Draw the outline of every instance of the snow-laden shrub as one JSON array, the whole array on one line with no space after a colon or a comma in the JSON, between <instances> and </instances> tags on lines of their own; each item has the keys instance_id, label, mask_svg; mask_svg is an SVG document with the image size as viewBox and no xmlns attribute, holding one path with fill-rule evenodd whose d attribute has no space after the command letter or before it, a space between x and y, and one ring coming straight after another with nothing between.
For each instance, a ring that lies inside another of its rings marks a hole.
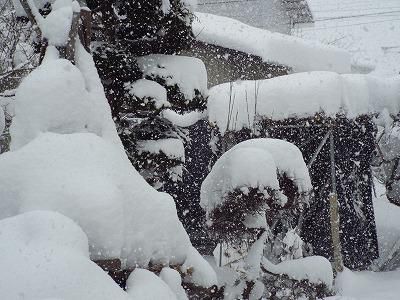
<instances>
[{"instance_id":1,"label":"snow-laden shrub","mask_svg":"<svg viewBox=\"0 0 400 300\"><path fill-rule=\"evenodd\" d=\"M185 112L196 110L203 110L206 108L207 86L207 73L203 62L196 58L182 56L164 55L159 54L144 56L138 58L138 64L145 78L155 81L166 88L168 100L171 104L172 109Z\"/></svg>"},{"instance_id":2,"label":"snow-laden shrub","mask_svg":"<svg viewBox=\"0 0 400 300\"><path fill-rule=\"evenodd\" d=\"M271 139L254 139L237 144L220 157L203 183L201 191L201 205L206 212L208 230L227 247L221 257L227 253L226 263L237 272L237 284L226 286L229 295L234 298L239 296L245 298L265 295L278 292L275 287L279 286L283 289L292 287L291 295L301 296L304 292L309 300L316 295L326 295L332 284L332 270L326 258L316 257L308 261L322 261L325 266L320 273L309 268L307 272L295 275L290 272L290 267L284 267L285 264L297 270L302 261L304 244L300 236L300 215L308 204L308 199L312 188L310 178L300 150L292 144L281 140ZM270 285L273 281L284 282L280 285L275 284L263 291L259 286L265 284ZM287 299L282 295L274 299Z\"/></svg>"},{"instance_id":3,"label":"snow-laden shrub","mask_svg":"<svg viewBox=\"0 0 400 300\"><path fill-rule=\"evenodd\" d=\"M124 86L123 97L119 99L116 120L118 131L130 159L139 172L152 186L162 190L165 185L176 187L176 183L182 181L183 167L185 160L184 145L187 141L187 135L186 130L182 129L186 124L177 125L170 121L163 115L167 108L167 115L171 116L175 111L191 113L205 108L205 97L207 90L207 75L202 61L186 57L167 55L151 55L138 58L139 65L145 79L126 82ZM176 115L181 116L175 113L171 120L176 121Z\"/></svg>"}]
</instances>

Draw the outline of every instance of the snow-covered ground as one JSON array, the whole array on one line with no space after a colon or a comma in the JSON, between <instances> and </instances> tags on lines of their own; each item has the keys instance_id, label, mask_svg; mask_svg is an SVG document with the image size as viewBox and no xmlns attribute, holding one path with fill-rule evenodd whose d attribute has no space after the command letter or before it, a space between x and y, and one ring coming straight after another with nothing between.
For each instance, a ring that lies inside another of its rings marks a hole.
<instances>
[{"instance_id":1,"label":"snow-covered ground","mask_svg":"<svg viewBox=\"0 0 400 300\"><path fill-rule=\"evenodd\" d=\"M400 270L389 272L373 272L369 271L357 272L352 272L347 269L336 279L336 286L338 290L338 296L326 298L326 300L398 300L400 296Z\"/></svg>"},{"instance_id":2,"label":"snow-covered ground","mask_svg":"<svg viewBox=\"0 0 400 300\"><path fill-rule=\"evenodd\" d=\"M399 74L400 68L400 0L307 0L314 17L315 22L314 26L296 26L292 33L297 36L309 39L318 40L327 44L337 46L345 49L351 53L353 57L353 63L368 68L375 67L374 73L377 75L388 76Z\"/></svg>"},{"instance_id":3,"label":"snow-covered ground","mask_svg":"<svg viewBox=\"0 0 400 300\"><path fill-rule=\"evenodd\" d=\"M330 300L396 300L400 298L400 269L388 272L375 272L369 271L353 272L347 269L336 279L336 288L339 296L328 298ZM400 208L388 202L385 195L385 187L375 181L376 194L377 196L374 200L374 206L378 237L380 255L381 257L377 262L384 258L393 248L394 244L400 240Z\"/></svg>"}]
</instances>

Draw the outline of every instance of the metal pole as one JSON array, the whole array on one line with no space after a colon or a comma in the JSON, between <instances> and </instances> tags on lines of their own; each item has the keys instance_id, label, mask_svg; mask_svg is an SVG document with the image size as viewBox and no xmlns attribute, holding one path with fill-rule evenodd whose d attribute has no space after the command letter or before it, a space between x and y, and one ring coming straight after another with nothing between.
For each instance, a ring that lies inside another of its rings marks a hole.
<instances>
[{"instance_id":1,"label":"metal pole","mask_svg":"<svg viewBox=\"0 0 400 300\"><path fill-rule=\"evenodd\" d=\"M333 249L334 259L334 269L338 272L343 272L343 263L341 250L340 233L340 227L338 203L336 183L335 161L334 150L334 141L333 130L331 130L330 139L330 149L331 171L332 191L329 198L330 202L330 220Z\"/></svg>"},{"instance_id":2,"label":"metal pole","mask_svg":"<svg viewBox=\"0 0 400 300\"><path fill-rule=\"evenodd\" d=\"M220 243L220 251L219 255L220 253L219 257L220 255L219 260L219 267L222 267L222 253L223 249L222 244L222 240Z\"/></svg>"}]
</instances>

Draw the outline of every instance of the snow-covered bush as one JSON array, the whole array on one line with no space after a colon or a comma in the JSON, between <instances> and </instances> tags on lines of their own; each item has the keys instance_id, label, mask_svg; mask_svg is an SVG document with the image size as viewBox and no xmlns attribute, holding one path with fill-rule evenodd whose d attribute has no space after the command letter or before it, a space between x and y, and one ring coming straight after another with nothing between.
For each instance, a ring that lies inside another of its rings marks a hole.
<instances>
[{"instance_id":1,"label":"snow-covered bush","mask_svg":"<svg viewBox=\"0 0 400 300\"><path fill-rule=\"evenodd\" d=\"M271 139L254 139L240 143L229 150L220 157L214 165L210 173L204 181L201 190L201 205L206 212L208 229L220 240L237 249L241 248L245 244L250 245L245 253L243 262L238 264L235 268L244 268L245 272L243 279L247 283L243 287L242 296L248 295L257 285L257 281L261 275L260 264L263 256L276 263L303 257L302 249L303 243L297 232L299 219L304 208L308 203L309 194L312 188L310 178L300 150L292 144L281 140Z\"/></svg>"},{"instance_id":2,"label":"snow-covered bush","mask_svg":"<svg viewBox=\"0 0 400 300\"><path fill-rule=\"evenodd\" d=\"M203 183L201 191L201 204L207 214L208 224L216 233L220 232L222 236L233 234L241 228L251 228L257 221L265 224L273 232L279 228L281 232L277 232L273 235L283 234L282 241L289 230L296 227L300 213L308 202L308 197L312 187L308 172L299 149L288 142L272 139L253 139L238 144L222 155L215 164L212 170ZM227 226L232 227L230 231L223 230ZM253 214L257 214L257 218L252 217Z\"/></svg>"},{"instance_id":3,"label":"snow-covered bush","mask_svg":"<svg viewBox=\"0 0 400 300\"><path fill-rule=\"evenodd\" d=\"M164 117L164 111L193 112L197 110L204 110L207 90L207 77L204 65L200 60L184 57L168 55L150 55L138 58L139 65L145 79L125 83L123 95L119 102L117 121L118 131L128 155L133 164L141 174L152 186L162 190L165 185L176 186L177 182L182 181L183 165L185 160L184 145L187 141L186 131Z\"/></svg>"}]
</instances>

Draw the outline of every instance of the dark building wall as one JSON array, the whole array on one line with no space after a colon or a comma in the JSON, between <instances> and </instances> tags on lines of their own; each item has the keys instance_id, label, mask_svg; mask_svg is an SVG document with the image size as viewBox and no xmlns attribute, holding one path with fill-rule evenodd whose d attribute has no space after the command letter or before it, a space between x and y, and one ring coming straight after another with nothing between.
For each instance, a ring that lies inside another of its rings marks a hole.
<instances>
[{"instance_id":1,"label":"dark building wall","mask_svg":"<svg viewBox=\"0 0 400 300\"><path fill-rule=\"evenodd\" d=\"M194 41L188 50L183 50L180 54L182 55L195 57L201 59L206 66L208 78L208 86L211 87L223 83L239 80L261 80L283 75L287 75L290 71L289 67L277 64L269 63L264 62L260 57L252 55L242 52L198 41Z\"/></svg>"},{"instance_id":2,"label":"dark building wall","mask_svg":"<svg viewBox=\"0 0 400 300\"><path fill-rule=\"evenodd\" d=\"M208 235L205 226L205 212L200 206L200 191L202 183L209 172L209 167L212 156L212 151L210 146L211 134L211 129L208 124L208 120L201 120L188 128L189 139L185 146L185 155L186 161L184 165L183 181L178 184L170 184L165 186L165 191L172 195L175 200L179 217L189 236L193 245L198 249L201 254L207 255L211 255L215 247L216 243Z\"/></svg>"},{"instance_id":3,"label":"dark building wall","mask_svg":"<svg viewBox=\"0 0 400 300\"><path fill-rule=\"evenodd\" d=\"M321 118L293 119L278 121L265 120L260 124L262 129L259 137L268 137L286 140L296 145L302 152L305 162L308 163L332 125L334 136L335 171L339 204L340 226L340 234L344 264L351 269L365 269L379 256L372 197L371 159L375 146L375 127L371 119L367 116L361 116L354 120L350 120L341 115L335 119ZM332 191L332 183L329 138L309 171L313 187L313 194L311 204L305 212L302 228L302 238L313 246L313 253L333 260L333 250L331 237L329 205L329 196ZM238 132L225 134L222 138L221 145L231 145L252 138L250 131L242 130Z\"/></svg>"}]
</instances>

